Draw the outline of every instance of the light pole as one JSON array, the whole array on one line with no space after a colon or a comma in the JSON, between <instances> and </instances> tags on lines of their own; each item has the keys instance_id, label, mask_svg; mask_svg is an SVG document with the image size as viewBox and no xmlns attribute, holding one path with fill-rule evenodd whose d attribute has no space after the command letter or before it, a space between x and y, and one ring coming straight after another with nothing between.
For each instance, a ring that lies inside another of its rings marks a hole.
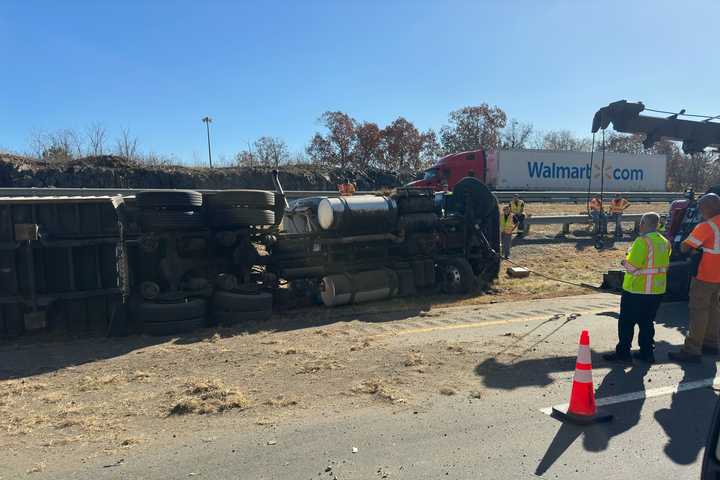
<instances>
[{"instance_id":1,"label":"light pole","mask_svg":"<svg viewBox=\"0 0 720 480\"><path fill-rule=\"evenodd\" d=\"M208 151L209 163L210 168L212 168L212 160L211 151L210 134L209 125L212 121L212 119L208 116L204 117L202 120L206 125L207 133Z\"/></svg>"}]
</instances>

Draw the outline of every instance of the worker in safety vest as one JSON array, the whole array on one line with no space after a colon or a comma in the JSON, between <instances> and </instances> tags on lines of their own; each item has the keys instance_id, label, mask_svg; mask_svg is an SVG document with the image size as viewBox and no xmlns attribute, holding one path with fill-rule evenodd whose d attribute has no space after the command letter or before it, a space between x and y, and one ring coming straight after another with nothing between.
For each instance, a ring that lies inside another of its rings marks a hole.
<instances>
[{"instance_id":1,"label":"worker in safety vest","mask_svg":"<svg viewBox=\"0 0 720 480\"><path fill-rule=\"evenodd\" d=\"M618 194L611 202L610 209L610 213L612 218L615 222L615 238L618 239L622 238L622 225L621 221L623 213L630 205L629 201Z\"/></svg>"},{"instance_id":2,"label":"worker in safety vest","mask_svg":"<svg viewBox=\"0 0 720 480\"><path fill-rule=\"evenodd\" d=\"M590 201L588 205L590 212L591 218L593 222L593 233L595 234L604 235L607 231L607 226L605 213L603 207L602 201L596 197L593 197Z\"/></svg>"},{"instance_id":3,"label":"worker in safety vest","mask_svg":"<svg viewBox=\"0 0 720 480\"><path fill-rule=\"evenodd\" d=\"M512 241L512 235L517 225L515 218L512 214L510 206L505 205L500 215L500 228L501 238L502 254L505 259L509 259Z\"/></svg>"},{"instance_id":4,"label":"worker in safety vest","mask_svg":"<svg viewBox=\"0 0 720 480\"><path fill-rule=\"evenodd\" d=\"M338 185L338 189L342 197L343 196L349 196L353 195L356 191L356 186L348 179L346 179L344 183Z\"/></svg>"},{"instance_id":5,"label":"worker in safety vest","mask_svg":"<svg viewBox=\"0 0 720 480\"><path fill-rule=\"evenodd\" d=\"M677 352L667 354L672 361L700 363L702 354L717 355L720 332L720 196L711 193L699 198L698 207L705 221L697 225L681 245L681 251L686 253L692 250L702 250L702 255L696 276L691 280L689 296L689 329L683 348Z\"/></svg>"},{"instance_id":6,"label":"worker in safety vest","mask_svg":"<svg viewBox=\"0 0 720 480\"><path fill-rule=\"evenodd\" d=\"M524 234L525 230L525 213L524 215L525 202L520 198L518 194L514 194L512 199L510 203L511 212L515 219L518 226L518 235L521 236Z\"/></svg>"},{"instance_id":7,"label":"worker in safety vest","mask_svg":"<svg viewBox=\"0 0 720 480\"><path fill-rule=\"evenodd\" d=\"M657 232L660 217L657 213L651 212L642 216L639 228L640 235L635 239L622 263L625 270L618 323L618 332L619 340L614 353L603 355L604 360L621 363L632 363L633 357L650 363L654 362L654 320L666 288L671 245L668 240ZM635 323L639 328L638 340L640 351L631 356L630 350L633 338Z\"/></svg>"}]
</instances>

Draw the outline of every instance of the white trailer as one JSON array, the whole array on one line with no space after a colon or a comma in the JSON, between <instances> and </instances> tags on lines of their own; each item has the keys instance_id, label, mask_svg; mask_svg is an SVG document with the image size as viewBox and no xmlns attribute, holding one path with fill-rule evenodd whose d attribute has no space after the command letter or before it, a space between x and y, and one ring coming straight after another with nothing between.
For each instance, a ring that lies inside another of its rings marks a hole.
<instances>
[{"instance_id":1,"label":"white trailer","mask_svg":"<svg viewBox=\"0 0 720 480\"><path fill-rule=\"evenodd\" d=\"M667 155L605 153L604 170L602 166L602 152L595 152L592 167L590 152L560 152L541 150L487 152L489 183L499 190L583 191L587 189L589 180L593 191L601 190L601 181L605 191L637 192L661 192L666 190Z\"/></svg>"}]
</instances>

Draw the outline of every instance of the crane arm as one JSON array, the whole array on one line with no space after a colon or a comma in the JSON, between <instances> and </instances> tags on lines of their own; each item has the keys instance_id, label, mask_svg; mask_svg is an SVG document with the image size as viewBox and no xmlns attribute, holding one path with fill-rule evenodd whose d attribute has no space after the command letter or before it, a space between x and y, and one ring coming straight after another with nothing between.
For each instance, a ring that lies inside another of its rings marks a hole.
<instances>
[{"instance_id":1,"label":"crane arm","mask_svg":"<svg viewBox=\"0 0 720 480\"><path fill-rule=\"evenodd\" d=\"M639 114L645 110L645 105L641 102L633 103L621 100L612 103L598 110L593 118L592 133L596 133L600 129L605 129L612 123L614 130L625 133L643 133L647 135L644 144L645 148L649 148L660 139L665 139L683 142L682 147L684 152L689 154L703 151L707 147L720 147L720 123L711 122L714 116L702 121L679 119L677 114L666 117L653 117Z\"/></svg>"}]
</instances>

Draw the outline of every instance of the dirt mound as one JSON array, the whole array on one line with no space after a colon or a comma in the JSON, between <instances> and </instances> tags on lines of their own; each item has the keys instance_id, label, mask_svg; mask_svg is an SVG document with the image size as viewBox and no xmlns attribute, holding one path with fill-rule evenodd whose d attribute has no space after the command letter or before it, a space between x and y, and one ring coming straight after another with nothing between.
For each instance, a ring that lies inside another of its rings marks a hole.
<instances>
[{"instance_id":1,"label":"dirt mound","mask_svg":"<svg viewBox=\"0 0 720 480\"><path fill-rule=\"evenodd\" d=\"M110 155L59 161L45 161L9 154L0 153L0 187L109 188L182 188L215 189L238 188L273 189L271 169L254 167L223 167L219 168L193 167L173 165L149 165L132 162L122 157ZM359 190L373 190L401 185L412 179L412 175L399 175L393 172L370 168L361 170L357 169L324 168L315 165L289 165L280 167L280 180L287 190L333 190L347 178L356 183Z\"/></svg>"}]
</instances>

